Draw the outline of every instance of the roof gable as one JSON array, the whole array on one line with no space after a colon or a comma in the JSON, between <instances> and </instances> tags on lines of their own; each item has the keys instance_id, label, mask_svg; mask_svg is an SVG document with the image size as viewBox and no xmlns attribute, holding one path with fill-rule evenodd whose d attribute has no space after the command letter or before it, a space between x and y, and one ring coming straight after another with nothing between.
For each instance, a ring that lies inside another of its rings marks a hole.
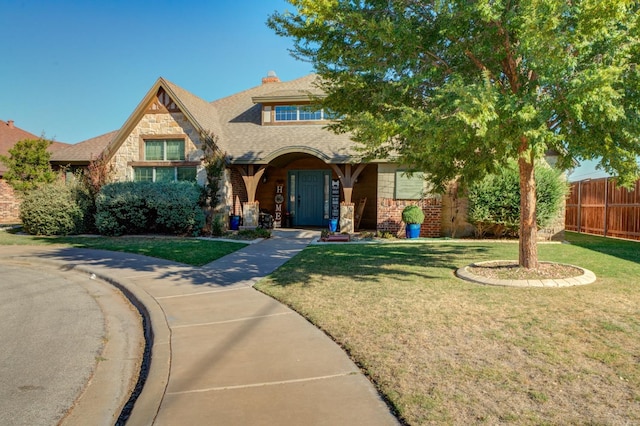
<instances>
[{"instance_id":1,"label":"roof gable","mask_svg":"<svg viewBox=\"0 0 640 426\"><path fill-rule=\"evenodd\" d=\"M112 157L145 114L152 112L182 112L198 132L210 129L215 125L217 113L208 102L172 83L160 77L148 92L106 148L107 157Z\"/></svg>"}]
</instances>

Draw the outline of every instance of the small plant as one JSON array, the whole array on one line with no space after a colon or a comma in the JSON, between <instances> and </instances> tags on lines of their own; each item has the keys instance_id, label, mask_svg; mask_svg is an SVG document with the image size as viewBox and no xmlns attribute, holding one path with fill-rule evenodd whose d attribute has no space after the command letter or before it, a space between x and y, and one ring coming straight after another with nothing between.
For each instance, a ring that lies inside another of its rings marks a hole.
<instances>
[{"instance_id":1,"label":"small plant","mask_svg":"<svg viewBox=\"0 0 640 426\"><path fill-rule=\"evenodd\" d=\"M375 233L370 231L361 231L359 235L359 238L369 240L374 238L375 237Z\"/></svg>"},{"instance_id":2,"label":"small plant","mask_svg":"<svg viewBox=\"0 0 640 426\"><path fill-rule=\"evenodd\" d=\"M271 232L269 229L261 228L257 228L255 229L245 229L238 231L237 235L242 239L271 238Z\"/></svg>"},{"instance_id":3,"label":"small plant","mask_svg":"<svg viewBox=\"0 0 640 426\"><path fill-rule=\"evenodd\" d=\"M424 214L422 210L419 206L415 205L408 205L403 209L402 216L402 220L407 224L422 224L425 218Z\"/></svg>"},{"instance_id":4,"label":"small plant","mask_svg":"<svg viewBox=\"0 0 640 426\"><path fill-rule=\"evenodd\" d=\"M396 235L388 231L384 231L379 233L379 237L383 239L392 239L396 238Z\"/></svg>"},{"instance_id":5,"label":"small plant","mask_svg":"<svg viewBox=\"0 0 640 426\"><path fill-rule=\"evenodd\" d=\"M330 234L330 231L326 229L322 229L324 230L321 230L321 240L326 240Z\"/></svg>"}]
</instances>

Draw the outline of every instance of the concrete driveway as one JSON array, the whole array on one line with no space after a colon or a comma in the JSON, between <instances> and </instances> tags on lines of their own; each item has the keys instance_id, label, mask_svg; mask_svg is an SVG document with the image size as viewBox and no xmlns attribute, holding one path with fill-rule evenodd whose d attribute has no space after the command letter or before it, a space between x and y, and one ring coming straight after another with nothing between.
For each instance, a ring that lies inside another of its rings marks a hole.
<instances>
[{"instance_id":1,"label":"concrete driveway","mask_svg":"<svg viewBox=\"0 0 640 426\"><path fill-rule=\"evenodd\" d=\"M139 369L142 338L139 315L112 286L70 269L66 271L47 264L0 258L0 381L0 425L39 425L70 424L114 424L135 383Z\"/></svg>"}]
</instances>

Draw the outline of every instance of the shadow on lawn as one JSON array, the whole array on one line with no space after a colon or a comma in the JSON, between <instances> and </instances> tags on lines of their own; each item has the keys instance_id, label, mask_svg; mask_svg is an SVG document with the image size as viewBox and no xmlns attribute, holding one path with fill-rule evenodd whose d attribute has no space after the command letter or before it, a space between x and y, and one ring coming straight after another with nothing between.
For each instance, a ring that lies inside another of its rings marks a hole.
<instances>
[{"instance_id":1,"label":"shadow on lawn","mask_svg":"<svg viewBox=\"0 0 640 426\"><path fill-rule=\"evenodd\" d=\"M274 285L284 286L309 282L312 276L325 275L327 279L345 277L355 281L371 282L391 279L400 281L409 280L410 276L426 279L440 279L449 277L451 272L461 266L460 262L465 258L476 258L488 251L487 247L447 244L402 244L347 245L313 246L308 248L273 274L270 279Z\"/></svg>"},{"instance_id":2,"label":"shadow on lawn","mask_svg":"<svg viewBox=\"0 0 640 426\"><path fill-rule=\"evenodd\" d=\"M583 248L619 258L625 260L640 264L640 242L602 237L598 236L565 231L565 239L573 245Z\"/></svg>"}]
</instances>

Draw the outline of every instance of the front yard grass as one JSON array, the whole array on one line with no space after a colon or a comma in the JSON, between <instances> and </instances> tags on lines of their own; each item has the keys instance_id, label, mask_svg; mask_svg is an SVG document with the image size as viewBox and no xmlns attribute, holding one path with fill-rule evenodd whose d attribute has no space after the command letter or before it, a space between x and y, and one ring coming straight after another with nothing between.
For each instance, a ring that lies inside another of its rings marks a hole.
<instances>
[{"instance_id":1,"label":"front yard grass","mask_svg":"<svg viewBox=\"0 0 640 426\"><path fill-rule=\"evenodd\" d=\"M571 245L539 245L540 259L578 265L593 270L599 279L593 285L564 288L511 288L482 286L454 278L454 269L476 261L517 258L517 244L469 242L311 246L256 287L287 304L326 332L342 346L373 381L402 420L410 425L439 424L640 424L640 243L567 233Z\"/></svg>"},{"instance_id":2,"label":"front yard grass","mask_svg":"<svg viewBox=\"0 0 640 426\"><path fill-rule=\"evenodd\" d=\"M51 237L41 236L15 235L3 230L0 234L0 245L59 245L82 248L99 249L140 254L196 266L202 266L246 246L246 243L196 239L194 238L139 236L116 237L86 236Z\"/></svg>"}]
</instances>

